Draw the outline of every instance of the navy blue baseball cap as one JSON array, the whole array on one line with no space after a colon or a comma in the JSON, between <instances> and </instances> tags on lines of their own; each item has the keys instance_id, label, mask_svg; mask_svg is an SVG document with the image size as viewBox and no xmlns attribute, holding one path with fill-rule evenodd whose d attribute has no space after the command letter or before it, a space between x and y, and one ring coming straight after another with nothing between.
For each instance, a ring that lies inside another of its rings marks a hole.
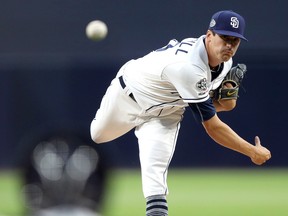
<instances>
[{"instance_id":1,"label":"navy blue baseball cap","mask_svg":"<svg viewBox=\"0 0 288 216\"><path fill-rule=\"evenodd\" d=\"M212 17L209 25L209 29L218 34L223 35L231 36L240 38L246 41L248 41L244 36L245 25L245 21L243 17L235 12L231 10L224 10L222 11L216 12Z\"/></svg>"}]
</instances>

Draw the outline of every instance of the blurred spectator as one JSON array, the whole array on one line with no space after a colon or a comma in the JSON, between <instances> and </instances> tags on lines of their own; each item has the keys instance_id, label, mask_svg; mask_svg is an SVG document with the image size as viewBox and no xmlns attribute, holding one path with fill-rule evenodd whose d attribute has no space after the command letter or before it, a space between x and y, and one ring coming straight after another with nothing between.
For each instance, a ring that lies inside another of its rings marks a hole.
<instances>
[{"instance_id":1,"label":"blurred spectator","mask_svg":"<svg viewBox=\"0 0 288 216\"><path fill-rule=\"evenodd\" d=\"M25 153L24 174L24 183L23 192L28 214L30 216L91 216L100 215L105 191L106 175L106 165L103 160L99 149L96 149L94 144L72 133L63 132L59 132L38 138L30 139L29 150Z\"/></svg>"}]
</instances>

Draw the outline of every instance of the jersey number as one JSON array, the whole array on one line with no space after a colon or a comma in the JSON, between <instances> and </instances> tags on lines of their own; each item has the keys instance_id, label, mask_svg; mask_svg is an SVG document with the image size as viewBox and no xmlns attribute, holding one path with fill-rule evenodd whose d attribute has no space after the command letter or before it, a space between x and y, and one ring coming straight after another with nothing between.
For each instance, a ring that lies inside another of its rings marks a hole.
<instances>
[{"instance_id":1,"label":"jersey number","mask_svg":"<svg viewBox=\"0 0 288 216\"><path fill-rule=\"evenodd\" d=\"M194 46L192 45L196 42L195 40L187 41L178 42L176 39L174 39L172 40L165 46L156 50L156 52L163 51L167 50L174 47L178 45L179 48L175 51L175 55L179 54L178 53L178 52L182 52L187 53L188 51L184 49L185 47L186 46L182 47L182 45Z\"/></svg>"}]
</instances>

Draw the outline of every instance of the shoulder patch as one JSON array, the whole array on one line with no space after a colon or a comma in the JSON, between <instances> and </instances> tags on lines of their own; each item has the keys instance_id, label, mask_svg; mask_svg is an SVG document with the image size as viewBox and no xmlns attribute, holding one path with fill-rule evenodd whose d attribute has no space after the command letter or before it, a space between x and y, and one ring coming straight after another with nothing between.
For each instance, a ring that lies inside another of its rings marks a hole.
<instances>
[{"instance_id":1,"label":"shoulder patch","mask_svg":"<svg viewBox=\"0 0 288 216\"><path fill-rule=\"evenodd\" d=\"M198 89L202 91L206 91L208 89L207 84L207 80L208 79L204 78L202 79L196 83L197 90Z\"/></svg>"}]
</instances>

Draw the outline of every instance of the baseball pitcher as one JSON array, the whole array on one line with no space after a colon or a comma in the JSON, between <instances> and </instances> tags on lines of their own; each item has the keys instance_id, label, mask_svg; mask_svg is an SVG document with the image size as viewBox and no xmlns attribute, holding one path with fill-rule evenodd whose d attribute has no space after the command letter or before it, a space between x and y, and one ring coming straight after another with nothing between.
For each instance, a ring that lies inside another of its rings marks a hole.
<instances>
[{"instance_id":1,"label":"baseball pitcher","mask_svg":"<svg viewBox=\"0 0 288 216\"><path fill-rule=\"evenodd\" d=\"M146 216L168 215L168 207L166 196L168 194L167 179L168 168L174 152L181 121L186 107L191 108L196 120L201 122L207 133L215 142L249 157L255 164L261 165L271 158L270 151L261 145L259 137L255 136L255 144L251 144L241 137L230 127L219 119L217 112L230 110L234 108L237 102L239 87L247 70L245 64L238 64L233 67L232 58L235 54L242 40L248 40L244 37L245 21L241 15L232 11L219 11L212 16L207 33L197 38L187 38L181 41L173 39L165 46L155 50L141 58L131 60L122 66L103 97L101 104L91 124L91 136L95 143L104 143L115 139L134 129L139 145L143 193L146 199Z\"/></svg>"}]
</instances>

